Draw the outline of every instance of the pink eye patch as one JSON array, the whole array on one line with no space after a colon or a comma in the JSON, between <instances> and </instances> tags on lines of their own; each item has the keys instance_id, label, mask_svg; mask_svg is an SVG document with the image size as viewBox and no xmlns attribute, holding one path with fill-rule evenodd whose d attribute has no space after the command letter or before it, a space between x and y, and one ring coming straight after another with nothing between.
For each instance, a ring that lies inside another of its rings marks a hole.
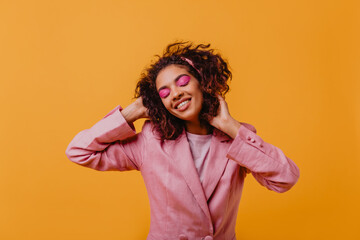
<instances>
[{"instance_id":1,"label":"pink eye patch","mask_svg":"<svg viewBox=\"0 0 360 240\"><path fill-rule=\"evenodd\" d=\"M191 78L190 77L190 76L184 75L185 76L181 76L176 82L176 85L181 87L187 85L189 82ZM170 93L170 89L168 88L164 88L160 90L159 91L159 96L162 98L166 98Z\"/></svg>"},{"instance_id":2,"label":"pink eye patch","mask_svg":"<svg viewBox=\"0 0 360 240\"><path fill-rule=\"evenodd\" d=\"M162 99L163 98L167 97L170 93L170 89L166 88L162 89L159 91L159 95Z\"/></svg>"},{"instance_id":3,"label":"pink eye patch","mask_svg":"<svg viewBox=\"0 0 360 240\"><path fill-rule=\"evenodd\" d=\"M188 84L190 80L190 76L183 75L185 76L181 76L176 83L178 86L184 86Z\"/></svg>"}]
</instances>

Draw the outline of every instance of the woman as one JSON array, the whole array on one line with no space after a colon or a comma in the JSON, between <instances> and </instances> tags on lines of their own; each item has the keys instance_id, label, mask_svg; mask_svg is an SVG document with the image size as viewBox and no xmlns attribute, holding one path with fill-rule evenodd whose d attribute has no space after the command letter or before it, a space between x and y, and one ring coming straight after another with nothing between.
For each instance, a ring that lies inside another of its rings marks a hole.
<instances>
[{"instance_id":1,"label":"woman","mask_svg":"<svg viewBox=\"0 0 360 240\"><path fill-rule=\"evenodd\" d=\"M149 197L151 210L151 219L150 230L147 239L151 240L188 239L221 239L230 240L235 239L235 229L238 207L246 174L251 172L259 183L269 189L278 192L286 192L298 181L299 170L292 160L286 157L280 149L264 141L256 134L256 130L252 125L236 121L229 113L227 105L223 97L229 88L227 82L232 77L227 63L207 45L196 45L181 42L177 42L168 46L161 57L147 69L143 73L136 89L137 100L124 109L118 106L92 127L79 133L68 146L66 153L69 159L75 163L101 171L112 170L138 170L142 173ZM140 118L147 118L140 133L136 133L132 123Z\"/></svg>"}]
</instances>

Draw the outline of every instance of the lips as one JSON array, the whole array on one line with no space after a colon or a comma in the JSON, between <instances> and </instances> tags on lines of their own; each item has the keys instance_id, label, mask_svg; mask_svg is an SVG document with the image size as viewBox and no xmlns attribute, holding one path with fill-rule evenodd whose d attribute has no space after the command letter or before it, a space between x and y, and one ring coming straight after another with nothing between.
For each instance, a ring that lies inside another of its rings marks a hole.
<instances>
[{"instance_id":1,"label":"lips","mask_svg":"<svg viewBox=\"0 0 360 240\"><path fill-rule=\"evenodd\" d=\"M182 99L175 104L174 107L175 109L179 109L180 106L180 108L185 105L190 101L191 101L191 98L186 98L188 99Z\"/></svg>"}]
</instances>

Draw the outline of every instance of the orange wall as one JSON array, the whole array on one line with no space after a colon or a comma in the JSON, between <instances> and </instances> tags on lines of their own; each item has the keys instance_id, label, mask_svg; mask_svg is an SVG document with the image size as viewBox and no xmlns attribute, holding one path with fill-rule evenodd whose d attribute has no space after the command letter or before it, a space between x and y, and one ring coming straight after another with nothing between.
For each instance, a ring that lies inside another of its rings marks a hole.
<instances>
[{"instance_id":1,"label":"orange wall","mask_svg":"<svg viewBox=\"0 0 360 240\"><path fill-rule=\"evenodd\" d=\"M151 61L153 54L159 54L168 43L179 39L210 43L229 60L234 76L227 99L232 115L238 120L254 124L262 138L280 148L300 167L301 176L297 185L287 193L278 194L261 187L250 174L246 182L236 228L238 238L246 240L269 239L356 239L360 238L358 224L360 193L359 180L360 158L360 67L360 5L354 1L307 0L205 1L37 1L14 1L0 1L0 100L1 107L0 142L0 240L42 240L54 239L81 240L144 239L149 229L149 207L146 191L139 172L100 172L78 166L67 159L64 152L69 142L79 131L90 127L116 105L127 106L132 100L134 88L141 71ZM141 122L135 125L140 130Z\"/></svg>"}]
</instances>

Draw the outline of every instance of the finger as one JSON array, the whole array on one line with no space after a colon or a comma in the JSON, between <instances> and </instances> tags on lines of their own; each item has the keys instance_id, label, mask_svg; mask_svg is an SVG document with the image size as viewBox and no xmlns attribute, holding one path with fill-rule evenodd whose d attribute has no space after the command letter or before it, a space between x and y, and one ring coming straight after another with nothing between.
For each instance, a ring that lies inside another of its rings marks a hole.
<instances>
[{"instance_id":1,"label":"finger","mask_svg":"<svg viewBox=\"0 0 360 240\"><path fill-rule=\"evenodd\" d=\"M218 95L218 97L220 105L225 106L226 105L226 101L225 100L222 96Z\"/></svg>"},{"instance_id":2,"label":"finger","mask_svg":"<svg viewBox=\"0 0 360 240\"><path fill-rule=\"evenodd\" d=\"M226 102L225 101L225 100L222 96L218 94L217 96L220 103Z\"/></svg>"}]
</instances>

